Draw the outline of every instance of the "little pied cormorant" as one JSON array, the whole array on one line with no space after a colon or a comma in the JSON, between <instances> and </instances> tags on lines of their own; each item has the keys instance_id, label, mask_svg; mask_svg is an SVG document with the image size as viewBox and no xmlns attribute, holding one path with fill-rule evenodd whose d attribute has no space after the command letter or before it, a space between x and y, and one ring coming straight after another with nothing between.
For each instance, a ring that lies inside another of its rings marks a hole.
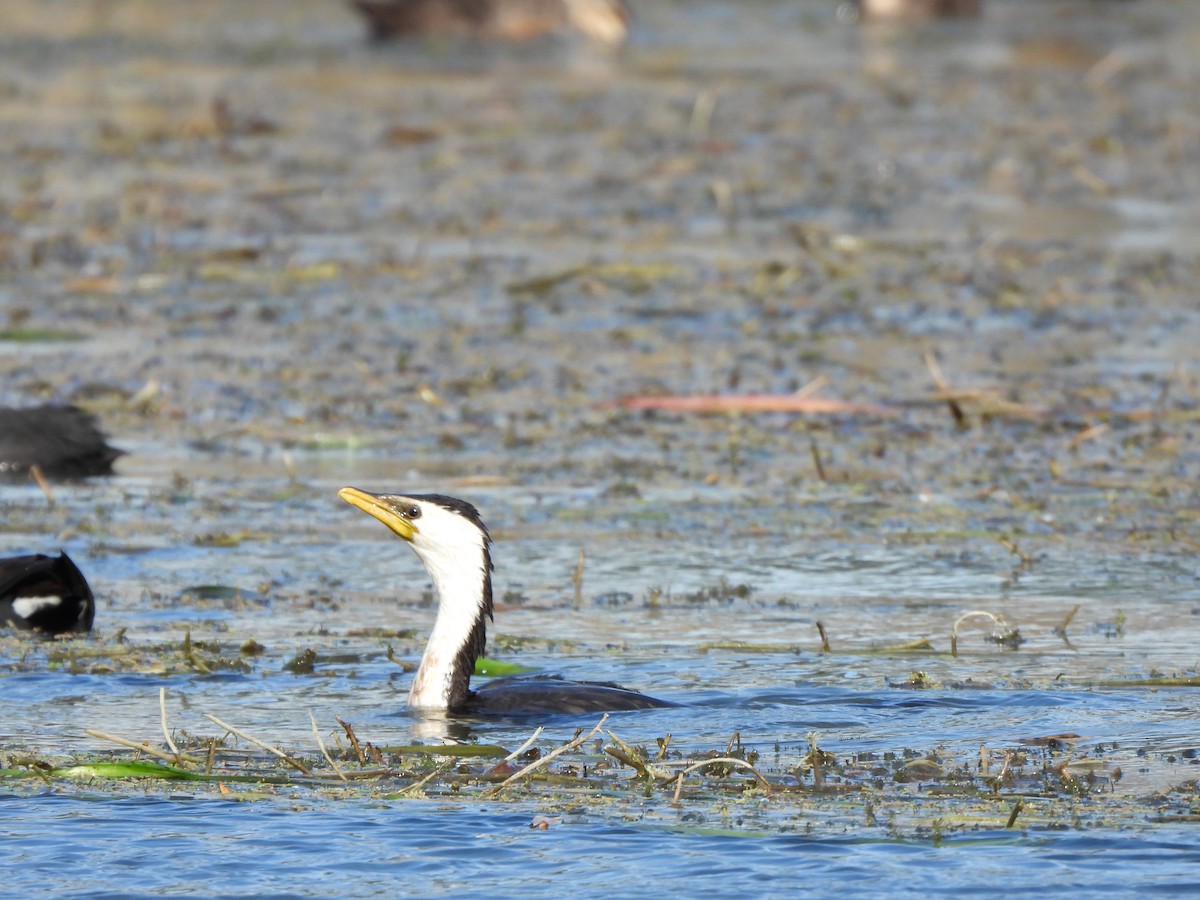
<instances>
[{"instance_id":1,"label":"little pied cormorant","mask_svg":"<svg viewBox=\"0 0 1200 900\"><path fill-rule=\"evenodd\" d=\"M441 495L372 494L349 486L339 491L339 497L385 524L411 546L423 563L439 597L437 618L409 692L410 708L475 715L571 714L666 707L675 705L608 682L569 681L556 676L494 679L476 691L468 684L477 658L484 654L487 624L493 617L491 538L475 507L465 501Z\"/></svg>"}]
</instances>

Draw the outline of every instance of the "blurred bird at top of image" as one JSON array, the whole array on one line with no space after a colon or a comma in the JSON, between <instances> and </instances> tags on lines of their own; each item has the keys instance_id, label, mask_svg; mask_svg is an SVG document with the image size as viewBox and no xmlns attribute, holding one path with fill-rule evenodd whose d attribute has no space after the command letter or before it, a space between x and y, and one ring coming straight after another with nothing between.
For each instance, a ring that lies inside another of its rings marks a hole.
<instances>
[{"instance_id":1,"label":"blurred bird at top of image","mask_svg":"<svg viewBox=\"0 0 1200 900\"><path fill-rule=\"evenodd\" d=\"M864 21L915 20L944 17L967 17L981 15L983 0L857 0L847 5L853 16Z\"/></svg>"},{"instance_id":2,"label":"blurred bird at top of image","mask_svg":"<svg viewBox=\"0 0 1200 900\"><path fill-rule=\"evenodd\" d=\"M628 35L630 12L624 0L351 0L353 7L366 19L372 39L387 40L408 36L442 36L521 41L554 34L576 32L597 43L614 46L623 43Z\"/></svg>"}]
</instances>

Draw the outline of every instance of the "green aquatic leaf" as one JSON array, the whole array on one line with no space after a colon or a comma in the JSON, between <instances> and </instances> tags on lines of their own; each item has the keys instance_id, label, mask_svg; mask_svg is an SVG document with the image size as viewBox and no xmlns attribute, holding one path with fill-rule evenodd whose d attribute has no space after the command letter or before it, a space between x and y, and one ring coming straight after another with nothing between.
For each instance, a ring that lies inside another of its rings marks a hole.
<instances>
[{"instance_id":1,"label":"green aquatic leaf","mask_svg":"<svg viewBox=\"0 0 1200 900\"><path fill-rule=\"evenodd\" d=\"M491 677L524 674L536 671L533 668L515 663L501 661L481 656L475 663L475 675Z\"/></svg>"},{"instance_id":2,"label":"green aquatic leaf","mask_svg":"<svg viewBox=\"0 0 1200 900\"><path fill-rule=\"evenodd\" d=\"M94 762L65 767L34 766L17 769L0 769L0 778L63 778L82 779L101 778L108 779L149 778L179 780L205 780L203 776L188 772L166 764L142 761L122 762Z\"/></svg>"},{"instance_id":3,"label":"green aquatic leaf","mask_svg":"<svg viewBox=\"0 0 1200 900\"><path fill-rule=\"evenodd\" d=\"M138 761L127 762L101 762L89 763L63 768L54 769L51 774L58 777L75 778L79 779L90 778L122 779L131 778L149 778L183 780L201 780L200 776L166 764Z\"/></svg>"},{"instance_id":4,"label":"green aquatic leaf","mask_svg":"<svg viewBox=\"0 0 1200 900\"><path fill-rule=\"evenodd\" d=\"M61 329L49 328L11 328L0 331L0 341L19 343L72 342L84 340L86 336L76 332Z\"/></svg>"},{"instance_id":5,"label":"green aquatic leaf","mask_svg":"<svg viewBox=\"0 0 1200 900\"><path fill-rule=\"evenodd\" d=\"M27 768L10 768L0 769L0 779L61 778L80 780L99 779L116 780L149 778L161 780L175 780L214 783L222 782L256 784L290 784L294 781L291 777L277 773L245 773L241 774L221 773L194 773L163 763L144 761L97 761L62 767L54 767L41 763L31 765Z\"/></svg>"}]
</instances>

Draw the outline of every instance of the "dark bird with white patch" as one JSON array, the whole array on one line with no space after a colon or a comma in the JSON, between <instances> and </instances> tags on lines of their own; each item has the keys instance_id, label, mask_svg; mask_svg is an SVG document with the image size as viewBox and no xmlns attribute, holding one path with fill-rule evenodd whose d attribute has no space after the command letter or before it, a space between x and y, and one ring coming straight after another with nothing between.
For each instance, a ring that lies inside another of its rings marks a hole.
<instances>
[{"instance_id":1,"label":"dark bird with white patch","mask_svg":"<svg viewBox=\"0 0 1200 900\"><path fill-rule=\"evenodd\" d=\"M569 714L668 707L675 705L608 682L572 681L553 676L494 679L476 691L469 686L477 658L484 654L487 625L493 618L491 539L475 507L463 500L440 495L373 494L349 486L338 493L340 498L382 522L411 546L424 565L440 599L435 624L411 686L408 705L414 709L476 715Z\"/></svg>"},{"instance_id":2,"label":"dark bird with white patch","mask_svg":"<svg viewBox=\"0 0 1200 900\"><path fill-rule=\"evenodd\" d=\"M83 574L66 554L60 552L59 556L31 555L0 559L0 626L52 635L89 632L92 627L95 611L93 594Z\"/></svg>"}]
</instances>

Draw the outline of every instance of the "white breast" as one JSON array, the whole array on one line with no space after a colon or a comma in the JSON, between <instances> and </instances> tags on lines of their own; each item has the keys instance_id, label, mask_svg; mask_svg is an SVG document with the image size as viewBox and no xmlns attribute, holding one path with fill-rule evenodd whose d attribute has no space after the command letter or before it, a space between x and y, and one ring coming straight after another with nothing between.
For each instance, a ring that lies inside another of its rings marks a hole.
<instances>
[{"instance_id":1,"label":"white breast","mask_svg":"<svg viewBox=\"0 0 1200 900\"><path fill-rule=\"evenodd\" d=\"M20 597L13 601L13 610L18 616L27 619L42 610L55 608L63 603L62 597L55 595L42 596Z\"/></svg>"}]
</instances>

